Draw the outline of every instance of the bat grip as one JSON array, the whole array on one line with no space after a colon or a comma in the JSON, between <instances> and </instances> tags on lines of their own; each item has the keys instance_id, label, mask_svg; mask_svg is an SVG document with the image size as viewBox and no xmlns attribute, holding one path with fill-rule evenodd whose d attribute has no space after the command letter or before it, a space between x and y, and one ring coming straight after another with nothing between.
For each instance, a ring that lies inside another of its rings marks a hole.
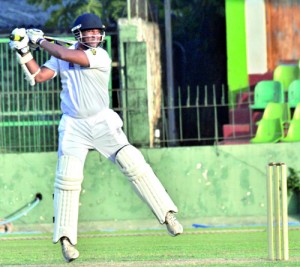
<instances>
[{"instance_id":1,"label":"bat grip","mask_svg":"<svg viewBox=\"0 0 300 267\"><path fill-rule=\"evenodd\" d=\"M14 34L10 34L9 39L13 41L21 41L25 38L24 37Z\"/></svg>"}]
</instances>

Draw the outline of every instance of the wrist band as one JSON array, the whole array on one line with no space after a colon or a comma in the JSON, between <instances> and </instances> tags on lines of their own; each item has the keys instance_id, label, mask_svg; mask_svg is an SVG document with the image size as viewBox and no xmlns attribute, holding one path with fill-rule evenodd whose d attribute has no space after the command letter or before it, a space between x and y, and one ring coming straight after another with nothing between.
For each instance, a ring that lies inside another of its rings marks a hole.
<instances>
[{"instance_id":1,"label":"wrist band","mask_svg":"<svg viewBox=\"0 0 300 267\"><path fill-rule=\"evenodd\" d=\"M45 42L45 39L43 38L39 38L41 39L38 39L36 43L40 46L41 45L44 40Z\"/></svg>"},{"instance_id":2,"label":"wrist band","mask_svg":"<svg viewBox=\"0 0 300 267\"><path fill-rule=\"evenodd\" d=\"M35 76L41 71L40 67L36 72L32 74L32 77L35 78Z\"/></svg>"}]
</instances>

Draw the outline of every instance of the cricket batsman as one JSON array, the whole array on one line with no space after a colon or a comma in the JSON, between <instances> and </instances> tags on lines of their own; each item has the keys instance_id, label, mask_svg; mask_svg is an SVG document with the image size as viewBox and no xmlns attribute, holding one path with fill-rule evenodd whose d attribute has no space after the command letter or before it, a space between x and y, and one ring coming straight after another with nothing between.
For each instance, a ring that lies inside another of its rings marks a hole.
<instances>
[{"instance_id":1,"label":"cricket batsman","mask_svg":"<svg viewBox=\"0 0 300 267\"><path fill-rule=\"evenodd\" d=\"M130 144L122 129L123 123L118 114L109 108L109 98L108 87L111 69L111 60L108 54L101 46L105 38L105 27L99 17L90 13L85 13L77 18L71 30L77 42L68 48L45 40L43 31L36 29L15 28L10 36L17 36L10 42L10 46L16 53L17 59L31 84L44 82L59 75L61 80L62 90L60 95L62 115L58 129L59 135L57 168L54 186L54 220L53 243L61 242L62 253L66 261L70 262L79 257L79 253L75 246L77 242L77 233L79 202L85 160L89 150L96 150L114 163L126 177L142 200L147 204L161 224L165 224L170 235L177 236L183 232L183 228L174 215L178 210L176 206L149 165L145 160L140 151ZM40 67L31 54L29 46L42 48L50 54L51 58Z\"/></svg>"}]
</instances>

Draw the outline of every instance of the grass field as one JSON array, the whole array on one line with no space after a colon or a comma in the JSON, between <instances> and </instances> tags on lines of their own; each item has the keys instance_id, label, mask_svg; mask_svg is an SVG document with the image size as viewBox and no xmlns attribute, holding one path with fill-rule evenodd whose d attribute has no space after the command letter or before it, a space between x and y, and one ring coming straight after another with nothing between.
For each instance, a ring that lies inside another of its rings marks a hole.
<instances>
[{"instance_id":1,"label":"grass field","mask_svg":"<svg viewBox=\"0 0 300 267\"><path fill-rule=\"evenodd\" d=\"M174 238L169 236L166 232L161 230L137 231L118 231L110 233L95 232L91 233L83 233L79 235L77 248L80 252L80 257L72 263L65 263L62 257L59 244L53 246L50 234L0 234L0 266L119 266L225 266L300 266L300 228L290 227L289 232L289 246L290 260L285 262L268 260L267 234L265 228L257 227L253 228L219 229L187 229L183 235Z\"/></svg>"}]
</instances>

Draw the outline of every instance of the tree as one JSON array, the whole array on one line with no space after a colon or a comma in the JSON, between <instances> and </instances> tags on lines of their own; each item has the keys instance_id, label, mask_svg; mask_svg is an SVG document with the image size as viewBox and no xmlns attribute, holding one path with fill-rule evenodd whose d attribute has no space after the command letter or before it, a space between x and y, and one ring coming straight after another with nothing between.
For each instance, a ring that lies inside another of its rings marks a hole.
<instances>
[{"instance_id":1,"label":"tree","mask_svg":"<svg viewBox=\"0 0 300 267\"><path fill-rule=\"evenodd\" d=\"M104 24L108 26L113 25L117 18L123 15L126 8L126 1L122 0L74 0L70 1L62 0L27 0L28 3L34 5L41 7L44 10L51 10L51 17L46 23L45 27L58 29L61 31L69 31L73 24L75 18L84 13L93 13L101 17Z\"/></svg>"}]
</instances>

